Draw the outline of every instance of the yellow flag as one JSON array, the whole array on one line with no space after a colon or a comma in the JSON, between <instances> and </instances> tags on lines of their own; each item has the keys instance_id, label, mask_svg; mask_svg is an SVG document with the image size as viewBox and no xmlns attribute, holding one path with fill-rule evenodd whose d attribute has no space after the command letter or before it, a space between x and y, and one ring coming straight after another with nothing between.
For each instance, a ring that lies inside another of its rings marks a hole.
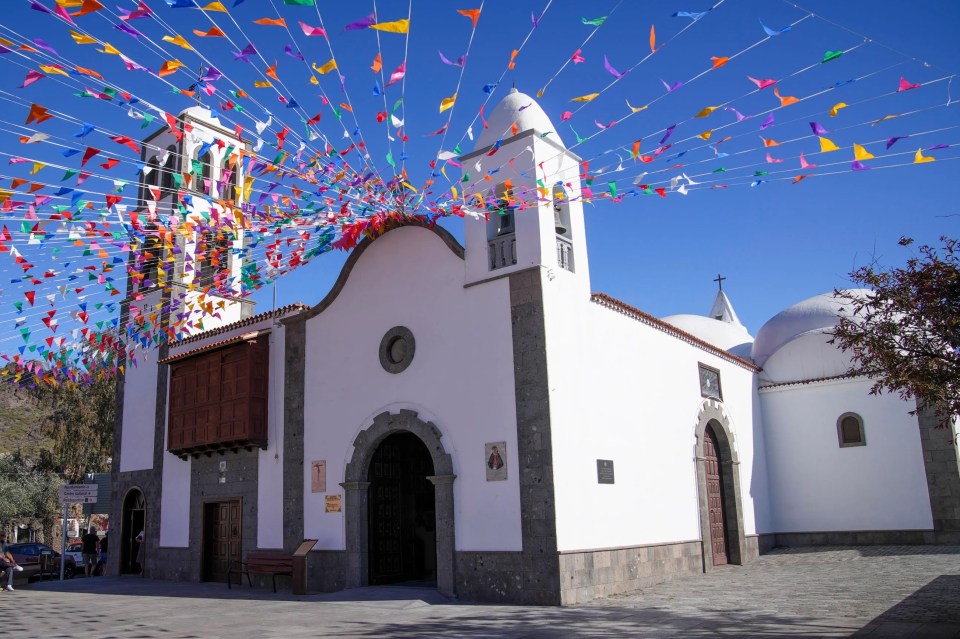
<instances>
[{"instance_id":1,"label":"yellow flag","mask_svg":"<svg viewBox=\"0 0 960 639\"><path fill-rule=\"evenodd\" d=\"M44 163L38 162L34 162L33 164L33 168L30 172L31 176L37 173L46 166Z\"/></svg>"},{"instance_id":2,"label":"yellow flag","mask_svg":"<svg viewBox=\"0 0 960 639\"><path fill-rule=\"evenodd\" d=\"M39 68L43 71L49 74L53 74L68 75L66 71L56 66L46 65L39 65Z\"/></svg>"},{"instance_id":3,"label":"yellow flag","mask_svg":"<svg viewBox=\"0 0 960 639\"><path fill-rule=\"evenodd\" d=\"M97 40L89 36L70 30L70 34L77 44L97 44Z\"/></svg>"},{"instance_id":4,"label":"yellow flag","mask_svg":"<svg viewBox=\"0 0 960 639\"><path fill-rule=\"evenodd\" d=\"M104 49L99 49L97 51L105 54L109 54L120 55L120 52L114 47L108 43L104 43Z\"/></svg>"},{"instance_id":5,"label":"yellow flag","mask_svg":"<svg viewBox=\"0 0 960 639\"><path fill-rule=\"evenodd\" d=\"M177 35L175 37L171 36L164 36L162 40L173 44L179 46L188 50L193 50L193 48L187 41L183 36Z\"/></svg>"},{"instance_id":6,"label":"yellow flag","mask_svg":"<svg viewBox=\"0 0 960 639\"><path fill-rule=\"evenodd\" d=\"M646 105L639 107L634 107L628 102L630 101L626 101L627 105L631 110L634 114L635 113L645 110L648 106Z\"/></svg>"},{"instance_id":7,"label":"yellow flag","mask_svg":"<svg viewBox=\"0 0 960 639\"><path fill-rule=\"evenodd\" d=\"M211 11L228 12L224 5L220 2L216 1L210 3L202 9L206 11Z\"/></svg>"},{"instance_id":8,"label":"yellow flag","mask_svg":"<svg viewBox=\"0 0 960 639\"><path fill-rule=\"evenodd\" d=\"M856 144L853 145L854 148L855 160L860 161L871 159L875 157L875 156L867 151L863 146Z\"/></svg>"},{"instance_id":9,"label":"yellow flag","mask_svg":"<svg viewBox=\"0 0 960 639\"><path fill-rule=\"evenodd\" d=\"M590 102L596 98L601 94L597 93L591 93L593 94L588 94L581 96L573 98L569 101L580 102Z\"/></svg>"},{"instance_id":10,"label":"yellow flag","mask_svg":"<svg viewBox=\"0 0 960 639\"><path fill-rule=\"evenodd\" d=\"M918 148L914 159L914 163L920 163L931 162L935 161L935 158L930 156L923 156L922 149Z\"/></svg>"},{"instance_id":11,"label":"yellow flag","mask_svg":"<svg viewBox=\"0 0 960 639\"><path fill-rule=\"evenodd\" d=\"M839 110L848 106L845 102L840 102L831 107L828 114L832 117L836 117Z\"/></svg>"},{"instance_id":12,"label":"yellow flag","mask_svg":"<svg viewBox=\"0 0 960 639\"><path fill-rule=\"evenodd\" d=\"M269 81L255 81L254 84L255 88L268 88L272 86L272 83Z\"/></svg>"},{"instance_id":13,"label":"yellow flag","mask_svg":"<svg viewBox=\"0 0 960 639\"><path fill-rule=\"evenodd\" d=\"M457 95L456 93L451 97L442 99L440 106L439 112L442 113L447 110L453 107L456 100Z\"/></svg>"},{"instance_id":14,"label":"yellow flag","mask_svg":"<svg viewBox=\"0 0 960 639\"><path fill-rule=\"evenodd\" d=\"M875 126L880 123L887 120L896 118L901 116L901 114L890 114L892 115L887 115L875 121L871 124L871 126Z\"/></svg>"},{"instance_id":15,"label":"yellow flag","mask_svg":"<svg viewBox=\"0 0 960 639\"><path fill-rule=\"evenodd\" d=\"M712 130L708 130L698 134L698 138L699 137L705 140L709 140L711 136L713 131Z\"/></svg>"},{"instance_id":16,"label":"yellow flag","mask_svg":"<svg viewBox=\"0 0 960 639\"><path fill-rule=\"evenodd\" d=\"M317 67L315 63L312 64L313 69L317 72L321 74L326 74L335 69L337 69L337 65L335 59L332 59L320 67Z\"/></svg>"},{"instance_id":17,"label":"yellow flag","mask_svg":"<svg viewBox=\"0 0 960 639\"><path fill-rule=\"evenodd\" d=\"M387 32L402 34L407 34L409 30L409 19L402 19L391 22L387 22L370 25L369 28Z\"/></svg>"},{"instance_id":18,"label":"yellow flag","mask_svg":"<svg viewBox=\"0 0 960 639\"><path fill-rule=\"evenodd\" d=\"M315 85L319 85L319 81L316 77L316 76L311 74L310 81L310 83Z\"/></svg>"},{"instance_id":19,"label":"yellow flag","mask_svg":"<svg viewBox=\"0 0 960 639\"><path fill-rule=\"evenodd\" d=\"M839 150L838 146L830 140L820 135L819 140L820 142L821 152L827 152Z\"/></svg>"},{"instance_id":20,"label":"yellow flag","mask_svg":"<svg viewBox=\"0 0 960 639\"><path fill-rule=\"evenodd\" d=\"M711 113L720 108L719 106L708 106L703 109L694 116L696 118L701 118L709 116Z\"/></svg>"}]
</instances>

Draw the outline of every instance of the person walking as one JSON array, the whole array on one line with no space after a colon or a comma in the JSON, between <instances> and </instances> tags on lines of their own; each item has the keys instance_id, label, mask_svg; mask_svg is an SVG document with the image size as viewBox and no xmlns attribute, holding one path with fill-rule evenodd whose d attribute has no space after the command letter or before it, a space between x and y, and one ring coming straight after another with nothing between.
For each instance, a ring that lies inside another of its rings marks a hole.
<instances>
[{"instance_id":1,"label":"person walking","mask_svg":"<svg viewBox=\"0 0 960 639\"><path fill-rule=\"evenodd\" d=\"M99 557L99 550L98 552L99 540L96 528L91 526L86 534L81 538L82 544L82 556L85 570L85 574L88 578L92 574Z\"/></svg>"},{"instance_id":2,"label":"person walking","mask_svg":"<svg viewBox=\"0 0 960 639\"><path fill-rule=\"evenodd\" d=\"M8 583L3 590L10 591L14 591L13 582L13 573L23 571L22 567L18 565L13 556L7 549L7 540L6 533L0 532L0 574L6 571L8 578Z\"/></svg>"}]
</instances>

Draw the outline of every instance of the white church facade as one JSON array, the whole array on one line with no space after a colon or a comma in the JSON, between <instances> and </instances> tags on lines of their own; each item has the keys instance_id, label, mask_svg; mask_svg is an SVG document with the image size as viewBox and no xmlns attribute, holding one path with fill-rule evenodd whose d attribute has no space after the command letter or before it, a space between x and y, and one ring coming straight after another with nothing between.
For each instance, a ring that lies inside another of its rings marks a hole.
<instances>
[{"instance_id":1,"label":"white church facade","mask_svg":"<svg viewBox=\"0 0 960 639\"><path fill-rule=\"evenodd\" d=\"M380 583L424 581L460 599L556 605L577 603L723 564L745 564L777 544L957 543L960 538L960 468L949 433L893 395L870 396L868 379L847 377L847 357L827 342L840 306L827 294L783 310L751 337L722 290L708 315L658 318L591 289L579 177L580 159L565 148L535 100L514 90L490 114L488 127L461 161L469 175L511 175L491 190L505 204L499 214L466 216L463 247L443 228L406 224L364 239L350 255L334 287L321 300L254 315L248 303L218 297L219 320L204 319L204 330L161 347L154 358L127 369L118 394L112 513L114 544L110 570L167 579L225 581L227 566L253 552L291 553L306 539L317 541L307 556L307 590L328 591ZM194 202L216 200L210 189L233 187L242 201L242 163L223 164L243 143L195 108L180 116L193 129L178 142L159 138L150 144L189 159L201 148L220 153ZM136 265L124 307L128 318L162 304L163 293L144 265ZM171 243L167 276L189 294L197 294L187 256L204 246L187 235ZM510 191L541 188L540 205L512 207ZM174 207L174 186L155 205ZM551 176L551 188L537 183L538 171ZM240 257L220 268L239 274ZM147 175L140 193L151 200Z\"/></svg>"}]
</instances>

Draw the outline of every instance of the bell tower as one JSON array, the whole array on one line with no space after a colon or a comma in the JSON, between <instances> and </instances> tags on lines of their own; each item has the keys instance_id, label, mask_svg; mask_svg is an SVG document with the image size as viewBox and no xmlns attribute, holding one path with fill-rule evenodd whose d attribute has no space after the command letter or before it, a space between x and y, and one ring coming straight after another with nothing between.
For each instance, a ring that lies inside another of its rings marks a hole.
<instances>
[{"instance_id":1,"label":"bell tower","mask_svg":"<svg viewBox=\"0 0 960 639\"><path fill-rule=\"evenodd\" d=\"M134 331L162 332L172 341L253 315L253 302L241 298L244 257L244 216L235 214L244 203L243 157L246 145L237 131L228 131L205 107L195 106L182 111L171 126L158 131L142 141L143 168L139 185L140 205L131 219L131 232L143 249L132 254L128 268L127 319Z\"/></svg>"},{"instance_id":2,"label":"bell tower","mask_svg":"<svg viewBox=\"0 0 960 639\"><path fill-rule=\"evenodd\" d=\"M550 280L574 294L588 299L590 291L580 180L580 158L566 148L548 117L534 99L514 88L494 109L477 139L474 151L461 157L464 196L469 214L465 219L466 284L482 282L534 267L545 268Z\"/></svg>"}]
</instances>

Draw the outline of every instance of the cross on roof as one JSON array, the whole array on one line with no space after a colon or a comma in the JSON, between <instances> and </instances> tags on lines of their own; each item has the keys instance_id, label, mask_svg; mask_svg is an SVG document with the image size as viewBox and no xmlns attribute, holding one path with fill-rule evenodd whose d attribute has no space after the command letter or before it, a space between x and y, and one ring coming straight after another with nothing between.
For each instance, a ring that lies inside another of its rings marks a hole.
<instances>
[{"instance_id":1,"label":"cross on roof","mask_svg":"<svg viewBox=\"0 0 960 639\"><path fill-rule=\"evenodd\" d=\"M728 278L722 276L722 275L718 274L717 279L716 277L713 281L717 282L719 287L719 290L722 291L722 281Z\"/></svg>"}]
</instances>

